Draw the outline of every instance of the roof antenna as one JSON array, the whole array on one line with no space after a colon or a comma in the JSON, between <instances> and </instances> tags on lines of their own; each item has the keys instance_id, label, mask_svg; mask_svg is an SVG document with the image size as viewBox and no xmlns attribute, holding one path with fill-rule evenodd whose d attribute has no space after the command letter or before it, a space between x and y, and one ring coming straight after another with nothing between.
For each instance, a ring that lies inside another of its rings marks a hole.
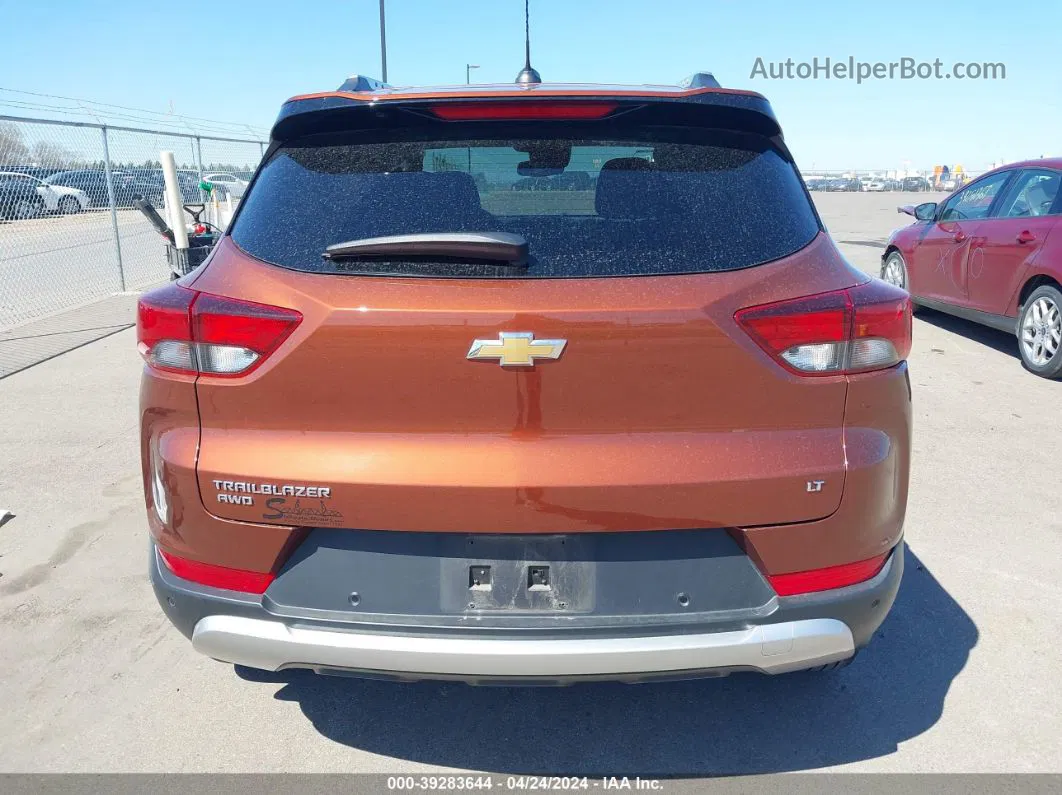
<instances>
[{"instance_id":1,"label":"roof antenna","mask_svg":"<svg viewBox=\"0 0 1062 795\"><path fill-rule=\"evenodd\" d=\"M517 84L526 85L540 84L542 81L539 73L531 66L530 57L529 18L529 0L525 0L525 65L518 75L515 81Z\"/></svg>"}]
</instances>

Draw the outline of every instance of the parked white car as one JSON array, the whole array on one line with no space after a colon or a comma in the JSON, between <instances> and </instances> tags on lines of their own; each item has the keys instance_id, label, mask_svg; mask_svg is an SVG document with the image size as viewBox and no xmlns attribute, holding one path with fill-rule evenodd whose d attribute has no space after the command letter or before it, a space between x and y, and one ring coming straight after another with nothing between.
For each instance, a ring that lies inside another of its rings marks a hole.
<instances>
[{"instance_id":1,"label":"parked white car","mask_svg":"<svg viewBox=\"0 0 1062 795\"><path fill-rule=\"evenodd\" d=\"M884 181L879 179L872 179L864 184L864 190L870 192L884 192L886 189L886 185Z\"/></svg>"},{"instance_id":2,"label":"parked white car","mask_svg":"<svg viewBox=\"0 0 1062 795\"><path fill-rule=\"evenodd\" d=\"M219 192L219 198L223 198L227 194L236 199L241 199L249 183L230 173L218 172L213 173L208 173L203 175L203 180L212 184L223 190Z\"/></svg>"},{"instance_id":3,"label":"parked white car","mask_svg":"<svg viewBox=\"0 0 1062 795\"><path fill-rule=\"evenodd\" d=\"M58 185L49 184L33 176L17 172L0 172L0 176L6 179L24 181L33 186L44 202L44 211L49 212L58 212L64 214L74 214L86 210L90 204L90 199L84 191L74 188Z\"/></svg>"}]
</instances>

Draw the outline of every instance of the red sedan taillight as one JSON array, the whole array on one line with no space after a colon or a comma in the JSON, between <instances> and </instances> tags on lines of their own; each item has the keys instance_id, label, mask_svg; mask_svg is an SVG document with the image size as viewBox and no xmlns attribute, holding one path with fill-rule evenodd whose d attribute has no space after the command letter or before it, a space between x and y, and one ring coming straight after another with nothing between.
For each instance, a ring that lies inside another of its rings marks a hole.
<instances>
[{"instance_id":1,"label":"red sedan taillight","mask_svg":"<svg viewBox=\"0 0 1062 795\"><path fill-rule=\"evenodd\" d=\"M139 350L149 365L155 369L170 372L228 377L246 375L260 365L292 332L302 320L302 314L295 310L212 295L171 284L142 296L138 304L137 329Z\"/></svg>"},{"instance_id":2,"label":"red sedan taillight","mask_svg":"<svg viewBox=\"0 0 1062 795\"><path fill-rule=\"evenodd\" d=\"M856 373L888 368L905 360L911 348L912 312L909 294L878 279L855 287L743 309L736 313L735 319L763 349L788 369L802 375L828 375Z\"/></svg>"}]
</instances>

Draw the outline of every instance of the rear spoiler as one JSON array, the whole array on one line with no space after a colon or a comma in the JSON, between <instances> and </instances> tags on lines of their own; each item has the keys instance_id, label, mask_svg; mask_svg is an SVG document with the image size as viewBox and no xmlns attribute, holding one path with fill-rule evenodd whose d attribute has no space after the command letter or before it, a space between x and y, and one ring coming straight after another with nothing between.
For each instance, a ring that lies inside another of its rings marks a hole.
<instances>
[{"instance_id":1,"label":"rear spoiler","mask_svg":"<svg viewBox=\"0 0 1062 795\"><path fill-rule=\"evenodd\" d=\"M652 116L655 124L698 126L752 133L775 140L781 146L781 128L768 100L757 93L705 87L682 91L656 92L648 91L612 92L596 94L589 91L555 93L518 91L471 95L414 93L386 98L380 95L333 92L294 98L283 105L271 132L271 147L304 135L349 131L432 125L443 123L429 109L448 104L469 104L485 102L546 102L558 104L569 102L585 103L598 101L616 104L616 110L591 124L606 126L613 120L629 114Z\"/></svg>"}]
</instances>

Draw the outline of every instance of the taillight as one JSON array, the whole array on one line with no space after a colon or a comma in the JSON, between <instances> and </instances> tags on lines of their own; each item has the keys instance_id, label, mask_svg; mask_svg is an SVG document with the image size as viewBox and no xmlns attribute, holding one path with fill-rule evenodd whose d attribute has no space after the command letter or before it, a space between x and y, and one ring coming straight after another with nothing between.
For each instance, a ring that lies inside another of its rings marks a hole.
<instances>
[{"instance_id":1,"label":"taillight","mask_svg":"<svg viewBox=\"0 0 1062 795\"><path fill-rule=\"evenodd\" d=\"M255 369L286 339L302 320L302 315L295 310L223 297L188 289L174 283L142 295L138 305L138 348L149 365L158 370L196 375L200 374L227 377L244 375Z\"/></svg>"},{"instance_id":2,"label":"taillight","mask_svg":"<svg viewBox=\"0 0 1062 795\"><path fill-rule=\"evenodd\" d=\"M909 294L901 289L876 278L847 292L851 295L855 311L853 322L852 343L849 355L849 370L855 372L881 368L905 360L910 352L912 344L912 306Z\"/></svg>"},{"instance_id":3,"label":"taillight","mask_svg":"<svg viewBox=\"0 0 1062 795\"><path fill-rule=\"evenodd\" d=\"M192 332L197 345L199 372L214 374L244 374L258 365L282 343L302 320L302 314L294 310L227 298L201 293L192 308Z\"/></svg>"},{"instance_id":4,"label":"taillight","mask_svg":"<svg viewBox=\"0 0 1062 795\"><path fill-rule=\"evenodd\" d=\"M138 302L137 325L138 349L147 362L156 369L175 372L196 372L191 329L191 307L198 293L173 284L143 294Z\"/></svg>"},{"instance_id":5,"label":"taillight","mask_svg":"<svg viewBox=\"0 0 1062 795\"><path fill-rule=\"evenodd\" d=\"M617 107L616 103L606 102L543 101L522 100L505 102L482 102L440 104L429 109L436 117L448 121L549 119L556 120L586 120L603 118L613 112Z\"/></svg>"},{"instance_id":6,"label":"taillight","mask_svg":"<svg viewBox=\"0 0 1062 795\"><path fill-rule=\"evenodd\" d=\"M767 580L779 596L786 596L823 591L848 586L871 579L881 571L890 553L885 553L869 559L831 567L778 575L766 575Z\"/></svg>"},{"instance_id":7,"label":"taillight","mask_svg":"<svg viewBox=\"0 0 1062 795\"><path fill-rule=\"evenodd\" d=\"M802 375L827 375L856 373L888 368L905 360L910 351L912 314L909 295L899 288L876 279L851 288L742 309L734 317L758 344L787 368Z\"/></svg>"},{"instance_id":8,"label":"taillight","mask_svg":"<svg viewBox=\"0 0 1062 795\"><path fill-rule=\"evenodd\" d=\"M178 577L200 584L217 588L255 594L263 594L275 578L273 574L234 569L195 561L175 556L160 549L159 551L166 567Z\"/></svg>"}]
</instances>

